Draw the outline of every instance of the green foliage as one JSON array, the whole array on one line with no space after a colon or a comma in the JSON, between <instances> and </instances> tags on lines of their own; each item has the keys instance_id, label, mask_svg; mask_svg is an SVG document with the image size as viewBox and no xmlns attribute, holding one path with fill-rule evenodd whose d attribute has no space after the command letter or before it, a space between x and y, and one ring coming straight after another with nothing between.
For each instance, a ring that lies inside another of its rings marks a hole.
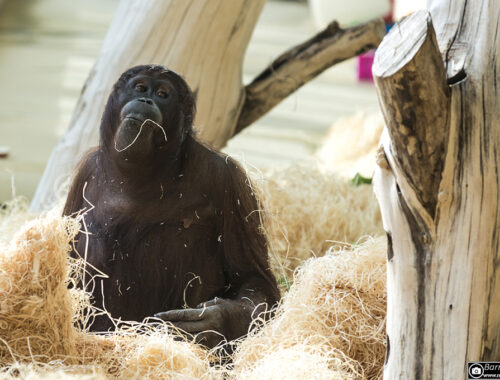
<instances>
[{"instance_id":1,"label":"green foliage","mask_svg":"<svg viewBox=\"0 0 500 380\"><path fill-rule=\"evenodd\" d=\"M288 291L290 288L292 284L292 282L287 279L286 276L281 276L277 281L279 286L286 291Z\"/></svg>"},{"instance_id":2,"label":"green foliage","mask_svg":"<svg viewBox=\"0 0 500 380\"><path fill-rule=\"evenodd\" d=\"M351 179L350 183L354 186L359 186L365 184L371 185L372 183L372 178L363 176L359 173L355 173L357 174Z\"/></svg>"}]
</instances>

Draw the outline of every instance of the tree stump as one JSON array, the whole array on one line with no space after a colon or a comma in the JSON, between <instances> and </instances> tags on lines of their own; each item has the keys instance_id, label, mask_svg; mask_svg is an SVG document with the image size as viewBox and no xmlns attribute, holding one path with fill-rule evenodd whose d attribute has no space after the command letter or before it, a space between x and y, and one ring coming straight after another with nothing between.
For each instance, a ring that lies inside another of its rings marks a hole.
<instances>
[{"instance_id":1,"label":"tree stump","mask_svg":"<svg viewBox=\"0 0 500 380\"><path fill-rule=\"evenodd\" d=\"M377 50L373 70L380 103L387 126L381 140L374 181L388 239L388 267L387 353L384 379L466 379L467 361L500 361L500 179L498 171L500 166L500 53L500 1L436 0L430 2L429 11L418 11L393 27Z\"/></svg>"}]
</instances>

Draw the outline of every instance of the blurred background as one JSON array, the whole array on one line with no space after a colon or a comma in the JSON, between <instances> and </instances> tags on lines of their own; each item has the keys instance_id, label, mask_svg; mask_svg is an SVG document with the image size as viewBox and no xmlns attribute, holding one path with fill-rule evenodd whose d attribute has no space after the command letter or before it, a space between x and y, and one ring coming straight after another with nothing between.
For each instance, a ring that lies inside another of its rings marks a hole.
<instances>
[{"instance_id":1,"label":"blurred background","mask_svg":"<svg viewBox=\"0 0 500 380\"><path fill-rule=\"evenodd\" d=\"M50 154L69 124L75 104L89 72L94 63L119 0L0 0L0 203L18 195L32 198ZM336 65L305 85L276 107L271 112L231 140L224 151L261 170L297 162L316 160L332 125L353 125L342 121L346 117L377 114L378 106L375 88L369 77L362 69L373 57L373 52L365 57L359 57ZM425 7L424 0L351 0L347 2L339 0L268 0L252 36L244 63L244 83L248 83L274 59L285 50L311 37L334 18L344 26L351 26L376 17L385 17L387 21L396 20L416 9Z\"/></svg>"}]
</instances>

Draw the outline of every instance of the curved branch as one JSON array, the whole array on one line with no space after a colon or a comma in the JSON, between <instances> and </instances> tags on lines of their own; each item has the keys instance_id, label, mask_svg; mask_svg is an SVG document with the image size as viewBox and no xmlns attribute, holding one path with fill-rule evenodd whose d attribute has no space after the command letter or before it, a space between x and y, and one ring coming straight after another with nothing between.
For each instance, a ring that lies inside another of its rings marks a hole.
<instances>
[{"instance_id":1,"label":"curved branch","mask_svg":"<svg viewBox=\"0 0 500 380\"><path fill-rule=\"evenodd\" d=\"M336 21L329 24L327 28L310 39L285 52L274 61L245 88L246 95L244 104L236 125L235 135L261 117L298 88L318 75L328 68L335 64L358 55L377 46L385 35L385 26L382 19L377 19L354 27L346 29L341 29Z\"/></svg>"}]
</instances>

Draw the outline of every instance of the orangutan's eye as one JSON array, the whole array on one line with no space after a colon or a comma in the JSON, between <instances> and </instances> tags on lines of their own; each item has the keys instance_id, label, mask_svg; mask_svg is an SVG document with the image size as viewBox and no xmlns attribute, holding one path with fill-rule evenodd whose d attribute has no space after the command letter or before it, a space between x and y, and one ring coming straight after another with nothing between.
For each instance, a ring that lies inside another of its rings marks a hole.
<instances>
[{"instance_id":1,"label":"orangutan's eye","mask_svg":"<svg viewBox=\"0 0 500 380\"><path fill-rule=\"evenodd\" d=\"M157 93L158 96L162 98L166 98L168 97L168 93L166 91L162 90L158 90Z\"/></svg>"},{"instance_id":2,"label":"orangutan's eye","mask_svg":"<svg viewBox=\"0 0 500 380\"><path fill-rule=\"evenodd\" d=\"M146 87L143 85L139 83L140 84L136 84L134 88L135 88L136 91L140 92L144 92L146 91Z\"/></svg>"}]
</instances>

